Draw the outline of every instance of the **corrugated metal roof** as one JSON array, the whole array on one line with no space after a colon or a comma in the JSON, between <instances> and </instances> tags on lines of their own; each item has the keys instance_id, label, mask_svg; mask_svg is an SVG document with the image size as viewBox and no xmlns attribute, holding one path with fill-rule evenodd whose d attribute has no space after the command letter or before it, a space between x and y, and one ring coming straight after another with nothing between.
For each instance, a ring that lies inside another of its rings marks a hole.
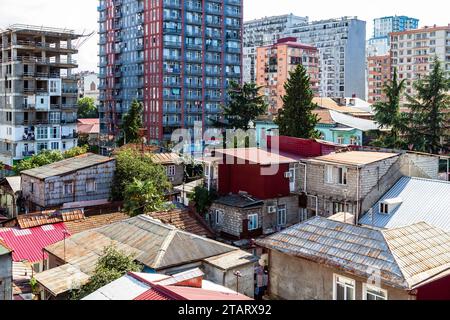
<instances>
[{"instance_id":1,"label":"corrugated metal roof","mask_svg":"<svg viewBox=\"0 0 450 320\"><path fill-rule=\"evenodd\" d=\"M303 223L294 226L265 239L257 240L257 244L263 247L270 248L291 255L300 257L343 270L361 277L371 277L372 268L380 268L380 275L383 280L396 286L406 287L406 283L403 277L402 273L388 247L381 232L379 231L347 224L319 217L315 217Z\"/></svg>"},{"instance_id":2,"label":"corrugated metal roof","mask_svg":"<svg viewBox=\"0 0 450 320\"><path fill-rule=\"evenodd\" d=\"M255 198L249 195L244 195L230 194L232 195L223 196L213 202L216 203L228 206L239 208L248 208L261 207L264 205L264 201Z\"/></svg>"},{"instance_id":3,"label":"corrugated metal roof","mask_svg":"<svg viewBox=\"0 0 450 320\"><path fill-rule=\"evenodd\" d=\"M391 158L399 156L399 154L393 153L374 152L362 151L351 151L347 152L334 153L327 155L308 160L308 161L312 162L317 161L331 162L332 163L354 165L365 165L385 160Z\"/></svg>"},{"instance_id":4,"label":"corrugated metal roof","mask_svg":"<svg viewBox=\"0 0 450 320\"><path fill-rule=\"evenodd\" d=\"M23 171L21 174L37 178L42 180L51 177L63 175L83 169L111 161L116 161L112 158L106 157L90 153L82 155L73 158L67 159L34 169L28 170Z\"/></svg>"},{"instance_id":5,"label":"corrugated metal roof","mask_svg":"<svg viewBox=\"0 0 450 320\"><path fill-rule=\"evenodd\" d=\"M6 177L5 179L9 185L14 194L21 191L21 178L20 176L16 176L14 177Z\"/></svg>"},{"instance_id":6,"label":"corrugated metal roof","mask_svg":"<svg viewBox=\"0 0 450 320\"><path fill-rule=\"evenodd\" d=\"M2 238L9 248L13 249L13 261L18 262L25 260L32 263L41 261L48 256L43 254L43 248L61 241L64 239L64 233L67 232L66 237L70 236L63 223L58 223L56 224L36 227L22 230L17 228L0 228L0 238Z\"/></svg>"},{"instance_id":7,"label":"corrugated metal roof","mask_svg":"<svg viewBox=\"0 0 450 320\"><path fill-rule=\"evenodd\" d=\"M360 219L360 223L364 225L388 229L396 228L406 226L423 221L431 225L444 230L450 233L450 182L417 178L403 177L396 183L394 187L390 190L373 206L371 210ZM386 200L395 198L401 198L402 203L389 214L380 214L380 203Z\"/></svg>"},{"instance_id":8,"label":"corrugated metal roof","mask_svg":"<svg viewBox=\"0 0 450 320\"><path fill-rule=\"evenodd\" d=\"M136 260L148 267L157 270L198 261L239 249L212 240L179 230L172 226L164 224L147 216L144 215L125 220L96 229L79 233L66 240L65 250L66 254L66 262L74 268L78 269L80 274L91 274L95 268L98 258L102 255L104 248L110 245L115 245L118 250L126 252L135 256ZM59 271L55 268L37 275L36 279L44 286L57 294L66 292L69 288L56 284ZM60 258L64 258L64 245L62 241L46 248L47 251Z\"/></svg>"},{"instance_id":9,"label":"corrugated metal roof","mask_svg":"<svg viewBox=\"0 0 450 320\"><path fill-rule=\"evenodd\" d=\"M367 278L373 275L374 270L380 270L380 278L386 284L391 286L409 290L423 285L428 279L447 276L450 269L450 234L423 222L401 228L383 231L351 225L319 217L312 219L257 242L261 246L337 268L346 272Z\"/></svg>"},{"instance_id":10,"label":"corrugated metal roof","mask_svg":"<svg viewBox=\"0 0 450 320\"><path fill-rule=\"evenodd\" d=\"M238 250L232 252L226 253L222 255L206 259L205 258L205 262L209 264L219 268L223 270L227 270L231 268L257 262L257 258L251 254L244 251Z\"/></svg>"},{"instance_id":11,"label":"corrugated metal roof","mask_svg":"<svg viewBox=\"0 0 450 320\"><path fill-rule=\"evenodd\" d=\"M334 122L340 124L363 131L379 130L379 127L376 122L359 118L358 118L341 113L336 111L330 110L330 115Z\"/></svg>"},{"instance_id":12,"label":"corrugated metal roof","mask_svg":"<svg viewBox=\"0 0 450 320\"><path fill-rule=\"evenodd\" d=\"M184 163L182 159L178 154L174 153L153 153L155 154L151 154L151 158L154 163L161 164L161 165L168 164L179 164Z\"/></svg>"},{"instance_id":13,"label":"corrugated metal roof","mask_svg":"<svg viewBox=\"0 0 450 320\"><path fill-rule=\"evenodd\" d=\"M83 300L132 300L138 296L146 292L150 289L150 285L135 278L130 275L126 275L118 279L103 287L82 299Z\"/></svg>"}]
</instances>

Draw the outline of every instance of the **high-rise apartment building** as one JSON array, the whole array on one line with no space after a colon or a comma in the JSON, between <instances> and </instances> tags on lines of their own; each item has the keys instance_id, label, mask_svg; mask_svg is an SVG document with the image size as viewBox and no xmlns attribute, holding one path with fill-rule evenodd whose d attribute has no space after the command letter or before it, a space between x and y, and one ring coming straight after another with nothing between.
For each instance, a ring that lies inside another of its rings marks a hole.
<instances>
[{"instance_id":1,"label":"high-rise apartment building","mask_svg":"<svg viewBox=\"0 0 450 320\"><path fill-rule=\"evenodd\" d=\"M284 86L289 77L289 73L294 70L300 63L305 67L310 77L311 87L316 94L318 94L319 88L319 54L317 48L297 43L295 38L286 38L278 40L275 45L261 47L257 48L257 77L256 82L258 86L261 86L269 106L269 112L275 114L283 105L282 96L286 94Z\"/></svg>"},{"instance_id":2,"label":"high-rise apartment building","mask_svg":"<svg viewBox=\"0 0 450 320\"><path fill-rule=\"evenodd\" d=\"M159 143L169 141L174 130L181 128L193 130L194 124L199 121L204 129L210 125L210 120L220 118L222 104L227 100L226 90L230 81L242 82L242 0L154 0L150 1L138 0L100 0L99 10L100 34L100 95L101 129L104 137L117 138L122 116L127 112L132 101L136 99L144 103L144 121L148 142ZM113 143L113 140L103 144L105 153Z\"/></svg>"},{"instance_id":3,"label":"high-rise apartment building","mask_svg":"<svg viewBox=\"0 0 450 320\"><path fill-rule=\"evenodd\" d=\"M385 17L374 19L374 28L372 38L368 40L368 56L382 56L388 54L390 47L390 39L389 34L393 32L399 32L409 30L417 29L419 24L419 19L409 17L405 16L388 16Z\"/></svg>"},{"instance_id":4,"label":"high-rise apartment building","mask_svg":"<svg viewBox=\"0 0 450 320\"><path fill-rule=\"evenodd\" d=\"M74 45L74 41L80 37L73 31L64 29L18 25L13 25L0 33L0 162L12 166L18 161L48 149L64 151L77 145L76 123L77 119L77 79L72 73L72 69L77 68L77 63L72 57L78 52Z\"/></svg>"},{"instance_id":5,"label":"high-rise apartment building","mask_svg":"<svg viewBox=\"0 0 450 320\"><path fill-rule=\"evenodd\" d=\"M350 97L355 96L362 99L366 98L366 70L365 66L366 56L366 22L358 19L357 17L343 17L338 19L315 21L305 24L296 25L288 29L286 33L288 37L296 37L298 42L317 47L319 51L320 71L320 80L319 95L329 97Z\"/></svg>"},{"instance_id":6,"label":"high-rise apartment building","mask_svg":"<svg viewBox=\"0 0 450 320\"><path fill-rule=\"evenodd\" d=\"M243 45L244 45L243 52L244 57L243 62L243 82L256 82L256 51L258 47L275 44L279 39L284 37L284 34L288 28L298 24L303 24L308 22L308 17L299 17L289 13L288 15L274 16L257 19L245 22L244 24Z\"/></svg>"},{"instance_id":7,"label":"high-rise apartment building","mask_svg":"<svg viewBox=\"0 0 450 320\"><path fill-rule=\"evenodd\" d=\"M382 56L368 56L368 102L372 104L378 101L382 101L386 98L383 89L384 85L390 80L391 76L391 59L389 54Z\"/></svg>"},{"instance_id":8,"label":"high-rise apartment building","mask_svg":"<svg viewBox=\"0 0 450 320\"><path fill-rule=\"evenodd\" d=\"M414 81L418 80L429 74L433 66L433 62L435 55L440 60L447 77L450 78L450 24L447 26L439 26L425 27L420 29L391 33L391 57L392 67L398 70L399 80L406 79L406 93L411 94L416 94L413 85Z\"/></svg>"}]
</instances>

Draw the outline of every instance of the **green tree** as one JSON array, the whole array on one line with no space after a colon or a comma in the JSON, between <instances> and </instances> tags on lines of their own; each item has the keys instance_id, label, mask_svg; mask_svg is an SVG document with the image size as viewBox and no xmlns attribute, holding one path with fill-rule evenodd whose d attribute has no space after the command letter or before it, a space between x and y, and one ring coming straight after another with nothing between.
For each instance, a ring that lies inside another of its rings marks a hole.
<instances>
[{"instance_id":1,"label":"green tree","mask_svg":"<svg viewBox=\"0 0 450 320\"><path fill-rule=\"evenodd\" d=\"M64 159L72 158L78 156L85 154L89 151L89 146L87 145L83 145L85 146L78 146L64 152L63 155Z\"/></svg>"},{"instance_id":2,"label":"green tree","mask_svg":"<svg viewBox=\"0 0 450 320\"><path fill-rule=\"evenodd\" d=\"M249 130L251 122L256 120L256 118L264 114L267 110L267 105L264 100L264 97L259 93L261 88L262 87L257 87L255 83L246 83L241 85L233 81L234 82L230 82L230 86L228 93L230 99L228 104L223 107L224 115L226 122L225 127L232 129L236 129Z\"/></svg>"},{"instance_id":3,"label":"green tree","mask_svg":"<svg viewBox=\"0 0 450 320\"><path fill-rule=\"evenodd\" d=\"M206 214L209 208L217 197L217 195L212 191L208 191L208 189L201 186L197 186L194 190L193 194L190 195L190 200L192 200L195 204L195 208L198 213L203 215Z\"/></svg>"},{"instance_id":4,"label":"green tree","mask_svg":"<svg viewBox=\"0 0 450 320\"><path fill-rule=\"evenodd\" d=\"M78 118L81 119L99 118L98 110L95 104L95 100L93 98L89 97L86 97L79 99L77 103L78 105Z\"/></svg>"},{"instance_id":5,"label":"green tree","mask_svg":"<svg viewBox=\"0 0 450 320\"><path fill-rule=\"evenodd\" d=\"M140 142L139 130L143 127L142 117L143 109L143 105L136 100L134 100L130 106L128 113L124 115L123 119L123 123L121 127L122 133L123 135L118 143L121 145L129 143L136 143Z\"/></svg>"},{"instance_id":6,"label":"green tree","mask_svg":"<svg viewBox=\"0 0 450 320\"><path fill-rule=\"evenodd\" d=\"M150 180L142 181L135 179L131 184L126 187L124 195L124 209L126 213L132 217L143 214L160 211L167 209L166 203L164 195L164 191L157 186L154 181Z\"/></svg>"},{"instance_id":7,"label":"green tree","mask_svg":"<svg viewBox=\"0 0 450 320\"><path fill-rule=\"evenodd\" d=\"M151 180L160 190L165 191L170 190L171 185L167 177L165 168L162 166L153 162L150 154L145 154L143 155L138 151L131 149L126 149L119 151L116 155L116 168L112 191L113 200L120 201L124 200L124 194L128 186L132 184L135 180L142 181Z\"/></svg>"},{"instance_id":8,"label":"green tree","mask_svg":"<svg viewBox=\"0 0 450 320\"><path fill-rule=\"evenodd\" d=\"M374 119L379 125L381 129L390 129L389 133L382 135L379 139L374 142L374 145L387 148L406 148L406 142L403 136L407 129L408 125L408 116L404 113L400 112L400 103L405 86L405 80L398 82L398 76L397 69L394 69L393 78L383 87L383 91L386 97L385 101L375 103L373 106L375 113Z\"/></svg>"},{"instance_id":9,"label":"green tree","mask_svg":"<svg viewBox=\"0 0 450 320\"><path fill-rule=\"evenodd\" d=\"M286 93L286 95L282 97L283 103L283 108L280 110L275 122L279 127L280 135L309 139L310 138L318 138L319 135L315 128L319 120L318 116L312 112L319 106L313 102L314 94L311 88L310 82L310 78L305 68L299 64L295 70L289 73L290 77L284 86Z\"/></svg>"},{"instance_id":10,"label":"green tree","mask_svg":"<svg viewBox=\"0 0 450 320\"><path fill-rule=\"evenodd\" d=\"M13 167L14 173L19 174L23 171L32 169L51 164L52 163L84 154L88 151L87 146L81 147L76 147L66 151L62 153L56 150L44 150L37 154L27 159L21 161Z\"/></svg>"},{"instance_id":11,"label":"green tree","mask_svg":"<svg viewBox=\"0 0 450 320\"><path fill-rule=\"evenodd\" d=\"M96 291L106 285L120 278L130 272L140 272L143 270L143 266L135 262L135 258L131 255L128 255L124 252L118 250L113 246L109 246L104 249L102 256L99 259L93 274L90 278L87 284L83 285L80 289L72 291L71 296L72 300L79 300Z\"/></svg>"},{"instance_id":12,"label":"green tree","mask_svg":"<svg viewBox=\"0 0 450 320\"><path fill-rule=\"evenodd\" d=\"M449 83L441 66L441 63L436 55L433 62L433 67L428 75L414 83L414 89L417 91L415 97L407 95L408 105L411 111L408 139L408 143L414 146L414 150L437 154L448 147L447 143L449 138L447 126L450 120L448 111L450 108L450 96L448 95Z\"/></svg>"},{"instance_id":13,"label":"green tree","mask_svg":"<svg viewBox=\"0 0 450 320\"><path fill-rule=\"evenodd\" d=\"M36 168L56 162L63 160L64 158L60 151L48 150L44 150L39 153L26 160L23 160L13 167L16 174L20 174L20 172Z\"/></svg>"}]
</instances>

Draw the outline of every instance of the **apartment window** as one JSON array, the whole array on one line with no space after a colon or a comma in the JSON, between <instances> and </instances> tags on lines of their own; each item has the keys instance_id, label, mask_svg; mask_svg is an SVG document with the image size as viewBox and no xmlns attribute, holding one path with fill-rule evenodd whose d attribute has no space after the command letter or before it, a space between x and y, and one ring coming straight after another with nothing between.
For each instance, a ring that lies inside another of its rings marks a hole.
<instances>
[{"instance_id":1,"label":"apartment window","mask_svg":"<svg viewBox=\"0 0 450 320\"><path fill-rule=\"evenodd\" d=\"M389 205L385 203L380 203L380 210L379 210L381 214L389 214Z\"/></svg>"},{"instance_id":2,"label":"apartment window","mask_svg":"<svg viewBox=\"0 0 450 320\"><path fill-rule=\"evenodd\" d=\"M215 213L215 224L218 226L222 225L224 220L224 211L222 210L216 210Z\"/></svg>"},{"instance_id":3,"label":"apartment window","mask_svg":"<svg viewBox=\"0 0 450 320\"><path fill-rule=\"evenodd\" d=\"M59 142L51 142L51 150L59 150Z\"/></svg>"},{"instance_id":4,"label":"apartment window","mask_svg":"<svg viewBox=\"0 0 450 320\"><path fill-rule=\"evenodd\" d=\"M333 297L334 300L342 301L343 300L355 300L355 281L351 279L343 277L339 275L334 275Z\"/></svg>"},{"instance_id":5,"label":"apartment window","mask_svg":"<svg viewBox=\"0 0 450 320\"><path fill-rule=\"evenodd\" d=\"M172 177L175 176L176 172L176 166L172 165L166 167L166 173L168 177Z\"/></svg>"},{"instance_id":6,"label":"apartment window","mask_svg":"<svg viewBox=\"0 0 450 320\"><path fill-rule=\"evenodd\" d=\"M6 112L6 121L8 122L12 122L12 112Z\"/></svg>"},{"instance_id":7,"label":"apartment window","mask_svg":"<svg viewBox=\"0 0 450 320\"><path fill-rule=\"evenodd\" d=\"M44 139L48 139L48 128L46 127L37 127L37 139L40 140Z\"/></svg>"},{"instance_id":8,"label":"apartment window","mask_svg":"<svg viewBox=\"0 0 450 320\"><path fill-rule=\"evenodd\" d=\"M287 221L287 209L286 205L280 205L279 207L278 205L277 221L277 225L280 226L285 226Z\"/></svg>"},{"instance_id":9,"label":"apartment window","mask_svg":"<svg viewBox=\"0 0 450 320\"><path fill-rule=\"evenodd\" d=\"M347 185L347 179L348 169L344 167L340 167L342 168L338 168L338 172L339 184L343 185Z\"/></svg>"},{"instance_id":10,"label":"apartment window","mask_svg":"<svg viewBox=\"0 0 450 320\"><path fill-rule=\"evenodd\" d=\"M259 227L259 219L258 214L252 214L248 216L248 230L251 231L257 230Z\"/></svg>"},{"instance_id":11,"label":"apartment window","mask_svg":"<svg viewBox=\"0 0 450 320\"><path fill-rule=\"evenodd\" d=\"M327 165L326 168L326 174L325 172L326 178L325 176L326 183L328 183L330 184L334 182L333 174L334 168L335 167Z\"/></svg>"},{"instance_id":12,"label":"apartment window","mask_svg":"<svg viewBox=\"0 0 450 320\"><path fill-rule=\"evenodd\" d=\"M73 193L73 182L68 182L64 183L64 195L72 195Z\"/></svg>"},{"instance_id":13,"label":"apartment window","mask_svg":"<svg viewBox=\"0 0 450 320\"><path fill-rule=\"evenodd\" d=\"M387 291L372 285L364 284L363 289L363 299L366 300L387 300Z\"/></svg>"},{"instance_id":14,"label":"apartment window","mask_svg":"<svg viewBox=\"0 0 450 320\"><path fill-rule=\"evenodd\" d=\"M96 183L95 179L87 179L86 182L86 192L95 192L96 190Z\"/></svg>"}]
</instances>

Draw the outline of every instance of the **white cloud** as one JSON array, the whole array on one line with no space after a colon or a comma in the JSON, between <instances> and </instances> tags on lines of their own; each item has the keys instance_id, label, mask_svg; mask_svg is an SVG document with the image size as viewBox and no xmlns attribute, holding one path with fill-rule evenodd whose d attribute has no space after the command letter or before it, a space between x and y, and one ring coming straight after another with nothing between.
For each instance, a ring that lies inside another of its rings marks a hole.
<instances>
[{"instance_id":1,"label":"white cloud","mask_svg":"<svg viewBox=\"0 0 450 320\"><path fill-rule=\"evenodd\" d=\"M292 13L302 16L309 16L313 20L345 16L357 16L361 19L367 21L368 34L370 34L372 26L372 20L377 17L392 15L407 15L419 18L421 25L447 25L450 21L444 2L439 0L430 0L425 4L415 4L410 0L379 0L370 3L359 0L344 0L340 1L332 0L312 1L288 0L244 0L244 14L246 20L273 15ZM98 16L97 12L98 0L0 0L0 28L16 23L50 26L75 29L79 32L87 33L98 29L97 20ZM97 70L98 59L97 54L97 45L98 37L95 36L81 47L78 57L80 69L91 70Z\"/></svg>"}]
</instances>

